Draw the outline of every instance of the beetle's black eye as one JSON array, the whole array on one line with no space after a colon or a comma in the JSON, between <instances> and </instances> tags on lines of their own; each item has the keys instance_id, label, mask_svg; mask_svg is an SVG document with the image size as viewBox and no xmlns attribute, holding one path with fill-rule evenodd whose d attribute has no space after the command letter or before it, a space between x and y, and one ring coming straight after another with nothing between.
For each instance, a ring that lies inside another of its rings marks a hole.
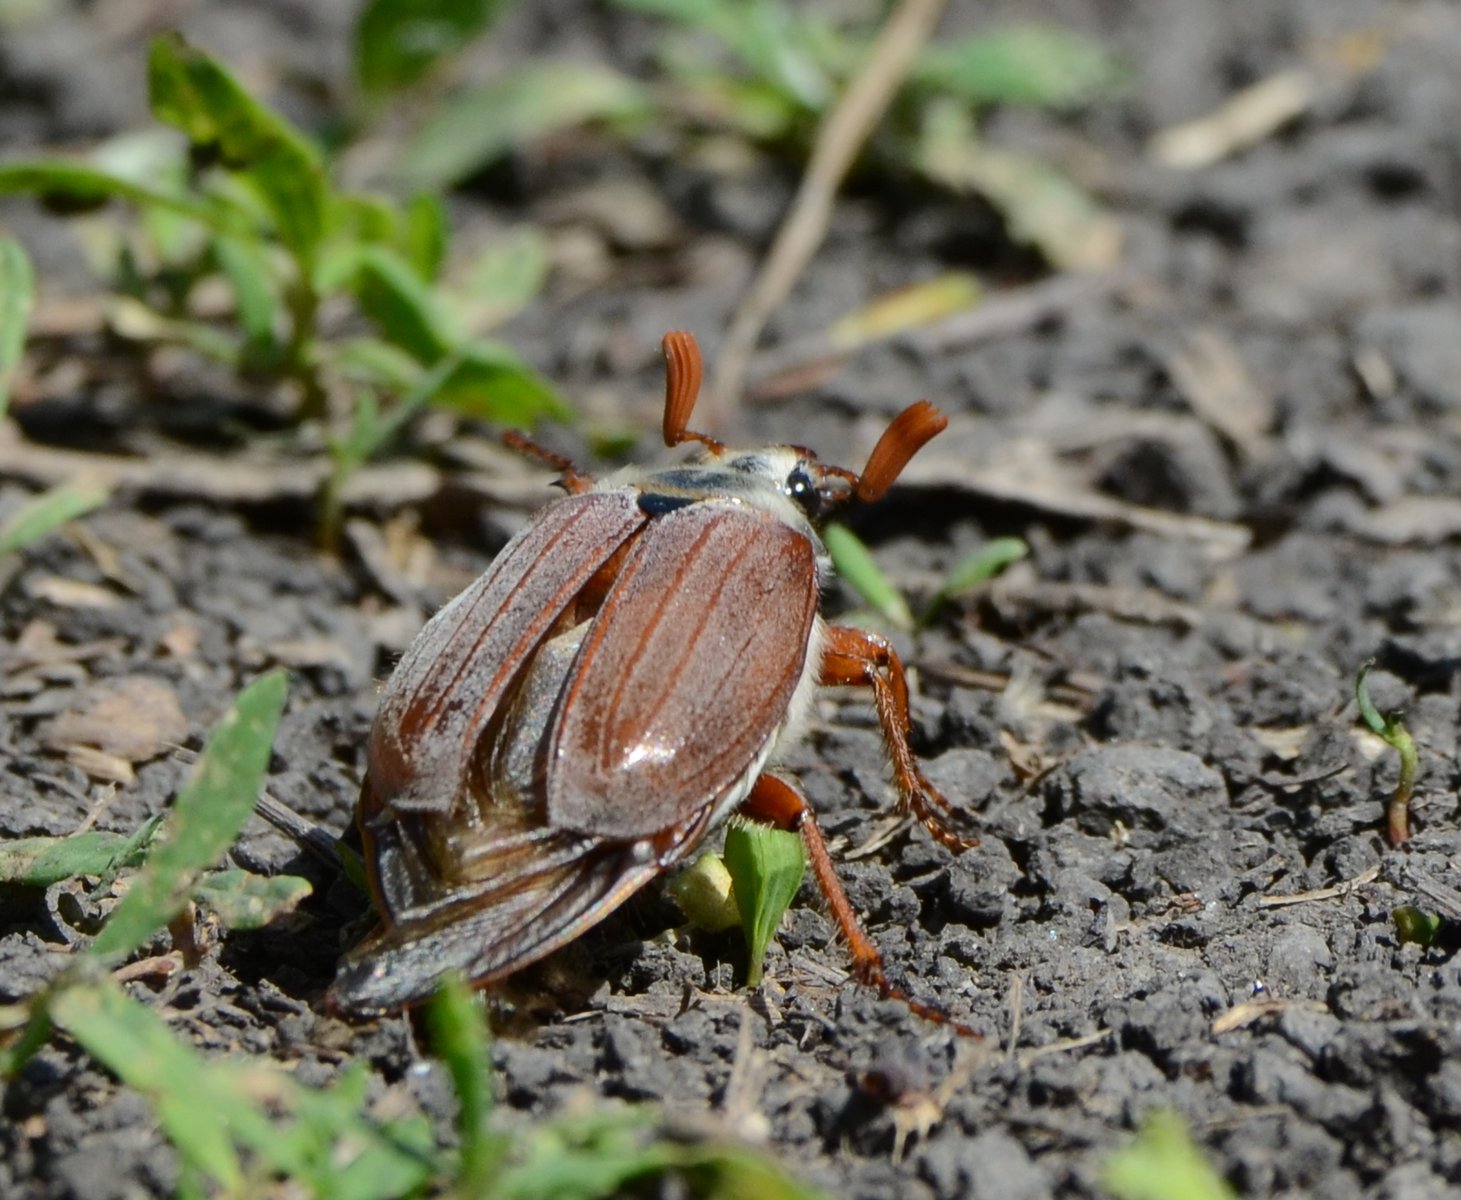
<instances>
[{"instance_id":1,"label":"beetle's black eye","mask_svg":"<svg viewBox=\"0 0 1461 1200\"><path fill-rule=\"evenodd\" d=\"M786 479L785 491L802 510L810 517L817 517L822 506L822 499L815 481L809 472L799 464Z\"/></svg>"}]
</instances>

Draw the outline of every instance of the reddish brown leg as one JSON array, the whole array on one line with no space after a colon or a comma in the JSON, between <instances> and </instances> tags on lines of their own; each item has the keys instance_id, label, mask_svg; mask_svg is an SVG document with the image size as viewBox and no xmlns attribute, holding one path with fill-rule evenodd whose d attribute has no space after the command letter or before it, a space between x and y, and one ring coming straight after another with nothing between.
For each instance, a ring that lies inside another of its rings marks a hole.
<instances>
[{"instance_id":1,"label":"reddish brown leg","mask_svg":"<svg viewBox=\"0 0 1461 1200\"><path fill-rule=\"evenodd\" d=\"M942 1010L917 1001L891 983L884 970L880 954L861 926L855 911L836 873L834 865L812 810L800 793L783 780L768 773L759 777L741 808L741 814L784 829L800 832L814 877L826 900L837 927L848 944L854 978L878 990L882 996L903 1002L917 1015L938 1024L946 1025L962 1036L982 1038L982 1034L954 1019Z\"/></svg>"},{"instance_id":2,"label":"reddish brown leg","mask_svg":"<svg viewBox=\"0 0 1461 1200\"><path fill-rule=\"evenodd\" d=\"M952 806L924 775L910 746L911 727L907 684L902 664L885 638L873 633L848 627L827 626L819 675L821 684L864 686L872 688L885 745L890 756L901 805L919 819L934 838L955 852L979 845L978 838L961 836L951 826Z\"/></svg>"},{"instance_id":3,"label":"reddish brown leg","mask_svg":"<svg viewBox=\"0 0 1461 1200\"><path fill-rule=\"evenodd\" d=\"M595 480L580 470L567 457L542 447L516 430L508 430L501 435L502 442L510 448L528 457L532 458L561 473L560 485L571 494L581 494L590 490Z\"/></svg>"}]
</instances>

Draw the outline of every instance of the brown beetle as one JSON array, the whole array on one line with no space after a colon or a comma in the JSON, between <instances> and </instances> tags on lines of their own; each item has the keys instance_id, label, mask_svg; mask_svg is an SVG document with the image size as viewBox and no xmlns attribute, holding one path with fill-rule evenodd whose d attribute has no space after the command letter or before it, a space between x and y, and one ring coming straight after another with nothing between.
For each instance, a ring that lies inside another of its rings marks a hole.
<instances>
[{"instance_id":1,"label":"brown beetle","mask_svg":"<svg viewBox=\"0 0 1461 1200\"><path fill-rule=\"evenodd\" d=\"M692 463L655 469L630 468L598 482L520 438L512 443L561 468L566 496L547 505L479 578L428 622L387 683L372 731L358 816L369 880L383 928L346 958L330 994L335 1007L356 1013L387 1011L421 1002L452 972L484 985L544 957L604 918L634 892L680 862L733 811L799 830L860 979L898 997L841 886L812 812L795 788L770 770L801 727L819 685L870 686L902 806L952 849L972 845L948 827L949 805L922 773L909 745L908 693L902 665L883 637L822 622L817 605L831 568L816 525L844 501L879 499L918 450L947 425L926 400L903 411L884 432L861 475L818 463L813 453L790 445L741 452L687 428L703 372L694 337L675 331L664 338L667 378L663 433L667 446L696 441L703 449ZM909 1000L915 1012L943 1021L941 1012Z\"/></svg>"}]
</instances>

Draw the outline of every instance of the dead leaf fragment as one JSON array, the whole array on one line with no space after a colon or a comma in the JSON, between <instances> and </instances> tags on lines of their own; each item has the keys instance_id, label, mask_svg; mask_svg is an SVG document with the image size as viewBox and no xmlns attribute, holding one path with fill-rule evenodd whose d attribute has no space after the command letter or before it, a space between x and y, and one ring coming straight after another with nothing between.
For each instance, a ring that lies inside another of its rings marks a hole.
<instances>
[{"instance_id":1,"label":"dead leaf fragment","mask_svg":"<svg viewBox=\"0 0 1461 1200\"><path fill-rule=\"evenodd\" d=\"M41 740L48 749L69 754L77 747L88 747L131 763L146 762L186 739L189 726L172 688L162 681L147 676L129 676L102 681L84 690L75 706L57 716L42 729Z\"/></svg>"},{"instance_id":2,"label":"dead leaf fragment","mask_svg":"<svg viewBox=\"0 0 1461 1200\"><path fill-rule=\"evenodd\" d=\"M28 594L62 608L111 608L118 605L119 598L111 588L52 575L44 575L30 581L27 586Z\"/></svg>"},{"instance_id":3,"label":"dead leaf fragment","mask_svg":"<svg viewBox=\"0 0 1461 1200\"><path fill-rule=\"evenodd\" d=\"M1265 140L1290 121L1305 113L1313 102L1318 88L1317 79L1307 70L1296 69L1279 73L1239 91L1207 116L1161 130L1151 140L1147 153L1155 161L1169 167L1192 170L1208 166Z\"/></svg>"}]
</instances>

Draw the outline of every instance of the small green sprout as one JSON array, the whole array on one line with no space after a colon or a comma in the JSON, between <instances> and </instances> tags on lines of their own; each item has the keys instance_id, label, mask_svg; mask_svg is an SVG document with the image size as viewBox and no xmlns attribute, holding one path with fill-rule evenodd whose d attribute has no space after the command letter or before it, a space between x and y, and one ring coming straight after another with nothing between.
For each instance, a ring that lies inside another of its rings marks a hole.
<instances>
[{"instance_id":1,"label":"small green sprout","mask_svg":"<svg viewBox=\"0 0 1461 1200\"><path fill-rule=\"evenodd\" d=\"M96 509L106 502L107 492L100 487L70 484L54 487L26 502L0 527L0 556L12 553L28 545L70 521Z\"/></svg>"},{"instance_id":2,"label":"small green sprout","mask_svg":"<svg viewBox=\"0 0 1461 1200\"><path fill-rule=\"evenodd\" d=\"M1028 546L1022 539L1011 537L994 538L955 565L930 602L915 619L907 600L878 565L870 550L851 530L837 523L831 523L823 531L823 539L838 574L873 610L880 618L896 628L906 630L928 626L947 603L972 591L1007 567L1028 555Z\"/></svg>"},{"instance_id":3,"label":"small green sprout","mask_svg":"<svg viewBox=\"0 0 1461 1200\"><path fill-rule=\"evenodd\" d=\"M1392 849L1403 845L1410 837L1409 812L1418 766L1418 753L1413 739L1401 721L1399 714L1382 715L1375 707L1368 693L1367 677L1374 664L1372 659L1361 666L1356 678L1355 693L1361 716L1368 728L1399 754L1400 768L1395 790L1386 808L1386 839Z\"/></svg>"},{"instance_id":4,"label":"small green sprout","mask_svg":"<svg viewBox=\"0 0 1461 1200\"><path fill-rule=\"evenodd\" d=\"M748 948L747 985L758 987L763 977L765 955L771 939L800 887L806 864L805 853L800 835L750 822L735 822L727 829L724 854L726 866L734 882L734 891Z\"/></svg>"},{"instance_id":5,"label":"small green sprout","mask_svg":"<svg viewBox=\"0 0 1461 1200\"><path fill-rule=\"evenodd\" d=\"M839 576L885 620L900 630L913 628L914 619L906 599L879 566L866 545L849 528L832 522L823 529L822 537Z\"/></svg>"},{"instance_id":6,"label":"small green sprout","mask_svg":"<svg viewBox=\"0 0 1461 1200\"><path fill-rule=\"evenodd\" d=\"M1134 1140L1107 1160L1100 1176L1100 1186L1116 1200L1236 1200L1235 1194L1196 1147L1180 1117L1170 1110L1155 1110L1147 1114Z\"/></svg>"},{"instance_id":7,"label":"small green sprout","mask_svg":"<svg viewBox=\"0 0 1461 1200\"><path fill-rule=\"evenodd\" d=\"M0 239L0 417L4 416L8 406L11 379L20 362L34 296L34 277L28 258L19 244L11 239Z\"/></svg>"},{"instance_id":8,"label":"small green sprout","mask_svg":"<svg viewBox=\"0 0 1461 1200\"><path fill-rule=\"evenodd\" d=\"M1399 940L1403 943L1414 943L1424 947L1430 947L1436 940L1445 924L1443 918L1410 905L1401 905L1392 910L1392 918L1395 924Z\"/></svg>"},{"instance_id":9,"label":"small green sprout","mask_svg":"<svg viewBox=\"0 0 1461 1200\"><path fill-rule=\"evenodd\" d=\"M709 932L719 932L742 924L732 877L722 857L713 851L707 851L699 856L692 865L675 875L668 886L685 916L694 927Z\"/></svg>"}]
</instances>

